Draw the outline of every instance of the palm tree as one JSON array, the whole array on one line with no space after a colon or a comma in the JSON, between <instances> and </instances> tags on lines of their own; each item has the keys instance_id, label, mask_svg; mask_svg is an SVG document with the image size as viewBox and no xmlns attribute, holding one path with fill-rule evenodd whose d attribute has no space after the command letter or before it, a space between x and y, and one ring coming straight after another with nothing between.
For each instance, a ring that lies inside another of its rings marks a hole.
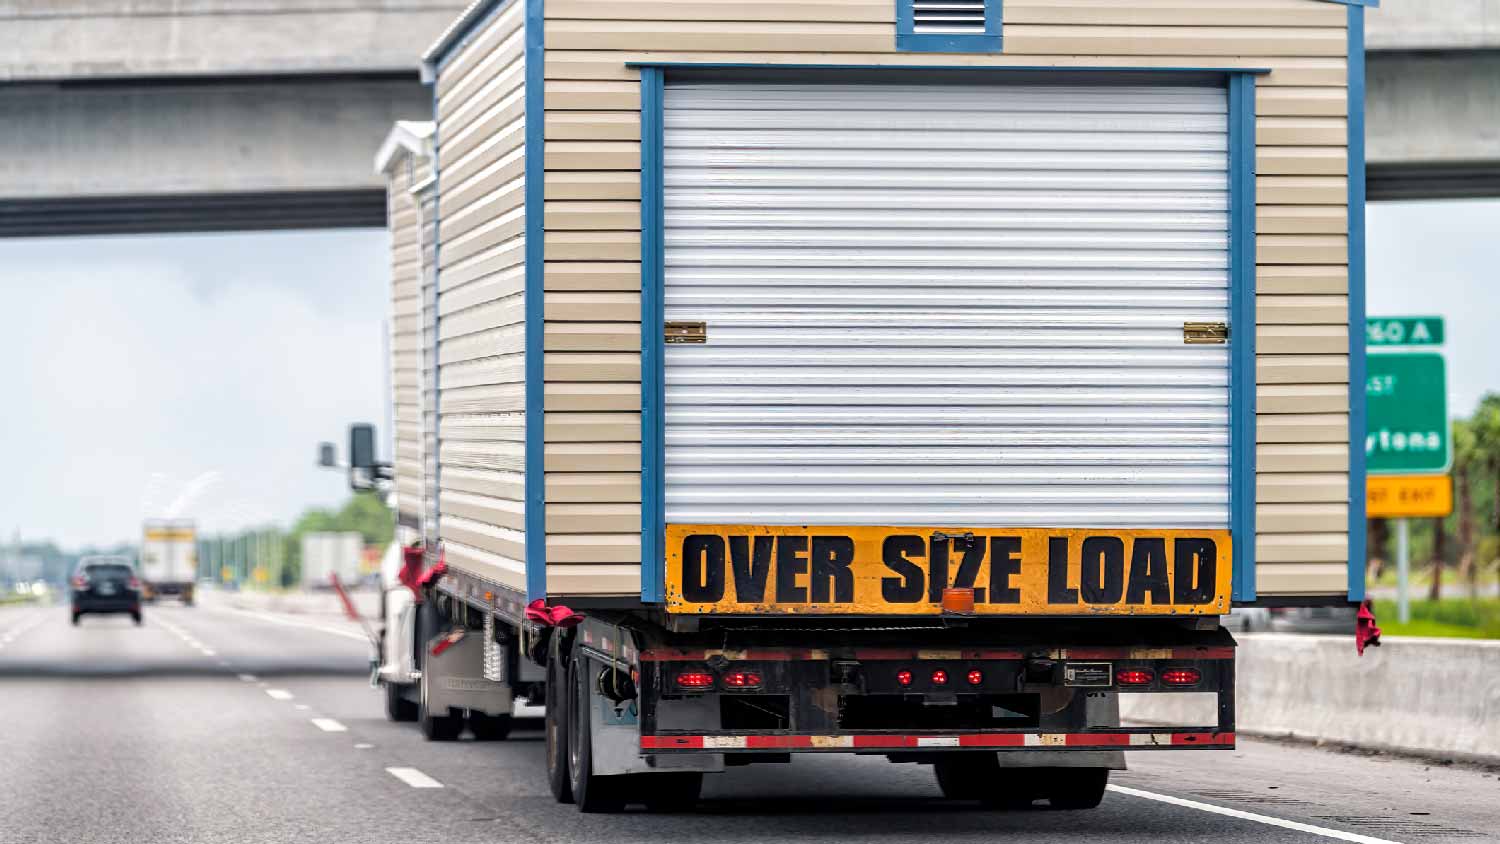
<instances>
[{"instance_id":1,"label":"palm tree","mask_svg":"<svg viewBox=\"0 0 1500 844\"><path fill-rule=\"evenodd\" d=\"M1459 577L1467 584L1471 599L1478 596L1478 567L1475 561L1477 550L1475 546L1472 484L1476 467L1483 471L1483 462L1477 450L1475 435L1471 420L1454 420L1452 428L1453 474L1456 513L1458 522Z\"/></svg>"},{"instance_id":2,"label":"palm tree","mask_svg":"<svg viewBox=\"0 0 1500 844\"><path fill-rule=\"evenodd\" d=\"M1489 534L1500 534L1500 394L1490 393L1483 397L1469 424L1473 443L1468 469L1470 473L1487 472L1495 481L1495 489Z\"/></svg>"}]
</instances>

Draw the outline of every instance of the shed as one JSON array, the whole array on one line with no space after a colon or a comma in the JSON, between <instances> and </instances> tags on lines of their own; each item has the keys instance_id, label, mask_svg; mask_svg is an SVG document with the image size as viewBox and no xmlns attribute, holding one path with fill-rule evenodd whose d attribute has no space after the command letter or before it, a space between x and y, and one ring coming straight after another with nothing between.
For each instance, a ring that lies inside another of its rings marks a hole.
<instances>
[{"instance_id":1,"label":"shed","mask_svg":"<svg viewBox=\"0 0 1500 844\"><path fill-rule=\"evenodd\" d=\"M745 4L734 0L497 0L472 4L423 58L434 89L435 254L432 448L442 459L430 506L448 559L528 596L663 598L663 536L673 524L1174 528L1230 532L1237 602L1288 603L1362 598L1364 511L1363 374L1363 19L1360 0L817 0ZM398 410L398 460L414 458L413 412ZM397 313L410 326L414 279ZM416 361L408 327L397 360Z\"/></svg>"}]
</instances>

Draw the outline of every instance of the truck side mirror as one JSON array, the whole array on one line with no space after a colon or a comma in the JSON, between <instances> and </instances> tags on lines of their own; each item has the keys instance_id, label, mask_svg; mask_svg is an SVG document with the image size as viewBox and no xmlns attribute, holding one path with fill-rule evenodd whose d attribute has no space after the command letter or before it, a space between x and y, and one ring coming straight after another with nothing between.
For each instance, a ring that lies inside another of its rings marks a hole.
<instances>
[{"instance_id":1,"label":"truck side mirror","mask_svg":"<svg viewBox=\"0 0 1500 844\"><path fill-rule=\"evenodd\" d=\"M351 469L364 470L373 474L377 466L375 447L375 434L374 427L367 423L357 423L350 426L349 431L349 464Z\"/></svg>"},{"instance_id":2,"label":"truck side mirror","mask_svg":"<svg viewBox=\"0 0 1500 844\"><path fill-rule=\"evenodd\" d=\"M324 468L337 468L337 463L336 452L334 444L327 442L319 443L318 450L318 457L317 466Z\"/></svg>"}]
</instances>

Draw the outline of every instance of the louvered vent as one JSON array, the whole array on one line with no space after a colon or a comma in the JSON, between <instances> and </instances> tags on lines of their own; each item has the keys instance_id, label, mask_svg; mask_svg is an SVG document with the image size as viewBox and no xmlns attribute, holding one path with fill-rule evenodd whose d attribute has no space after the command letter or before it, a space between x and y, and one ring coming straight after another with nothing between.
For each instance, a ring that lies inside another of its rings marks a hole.
<instances>
[{"instance_id":1,"label":"louvered vent","mask_svg":"<svg viewBox=\"0 0 1500 844\"><path fill-rule=\"evenodd\" d=\"M984 35L986 28L986 0L913 0L914 34L966 35Z\"/></svg>"}]
</instances>

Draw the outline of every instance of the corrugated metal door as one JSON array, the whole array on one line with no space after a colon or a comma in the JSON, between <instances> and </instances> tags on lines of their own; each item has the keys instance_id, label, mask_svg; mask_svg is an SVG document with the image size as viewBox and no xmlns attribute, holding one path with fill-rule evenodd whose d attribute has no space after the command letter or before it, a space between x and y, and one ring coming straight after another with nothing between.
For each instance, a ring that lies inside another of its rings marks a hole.
<instances>
[{"instance_id":1,"label":"corrugated metal door","mask_svg":"<svg viewBox=\"0 0 1500 844\"><path fill-rule=\"evenodd\" d=\"M668 84L664 120L664 319L707 323L707 343L665 347L665 516L668 523L1228 528L1228 347L1184 345L1183 323L1229 321L1227 97L1223 88L1151 86L791 84Z\"/></svg>"}]
</instances>

